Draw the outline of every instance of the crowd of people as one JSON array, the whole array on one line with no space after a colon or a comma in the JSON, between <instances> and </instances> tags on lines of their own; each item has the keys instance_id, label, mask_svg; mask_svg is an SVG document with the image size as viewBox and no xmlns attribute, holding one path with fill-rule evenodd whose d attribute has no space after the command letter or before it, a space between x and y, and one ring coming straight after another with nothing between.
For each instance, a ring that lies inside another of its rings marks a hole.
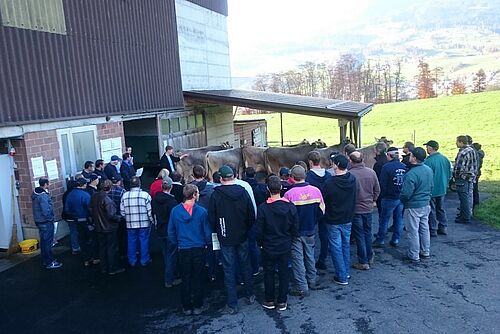
<instances>
[{"instance_id":1,"label":"crowd of people","mask_svg":"<svg viewBox=\"0 0 500 334\"><path fill-rule=\"evenodd\" d=\"M299 161L291 168L281 167L277 176L248 167L241 180L234 166L224 165L208 180L204 166L193 166L193 181L185 185L176 170L176 162L187 156L174 157L172 146L167 146L160 162L161 169L148 192L141 189L141 180L135 174L131 148L120 159L114 155L106 166L103 160L87 161L82 171L70 182L63 198L64 206L63 217L69 224L72 254L81 255L84 266L100 265L102 274L116 275L126 271L120 258L126 259L128 267L147 266L151 263L149 239L153 227L161 242L164 261L164 287L170 288L181 284L183 314L202 314L208 307L203 298L205 280L215 281L217 265L221 265L227 294L226 313L233 314L239 311L237 286L242 285L246 303L255 303L253 279L263 271L265 292L262 306L267 309L287 310L287 295L306 297L317 285L317 271L326 269L328 255L334 267L333 283L348 286L352 268L362 271L369 270L375 259L373 248L386 247L387 233L391 233L390 246L399 247L404 233L409 241L405 261L415 263L431 257L431 238L447 234L448 219L443 205L450 180L454 179L460 202L455 223L471 224L473 205L478 203L477 188L484 152L469 136L458 136L456 140L458 151L454 165L439 150L439 143L431 139L419 148L410 142L404 143L402 157L398 148L379 143L375 148L375 164L372 169L364 165L364 155L350 144L341 152L331 152L331 169L320 166L321 155L316 151L309 152L307 162ZM47 178L41 178L32 195L34 220L39 229L42 260L48 270L63 266L54 257L51 250L54 233L54 216ZM378 210L378 232L372 235L372 214L375 204ZM351 266L350 243L355 242L357 259ZM316 235L319 239L319 257L315 257ZM276 276L279 284L277 294L275 290Z\"/></svg>"}]
</instances>

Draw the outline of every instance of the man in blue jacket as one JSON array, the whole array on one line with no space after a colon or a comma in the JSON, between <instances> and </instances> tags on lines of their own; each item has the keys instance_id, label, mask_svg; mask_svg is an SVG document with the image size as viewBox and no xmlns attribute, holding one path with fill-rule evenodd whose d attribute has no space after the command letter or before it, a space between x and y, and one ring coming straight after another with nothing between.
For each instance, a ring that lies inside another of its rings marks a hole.
<instances>
[{"instance_id":1,"label":"man in blue jacket","mask_svg":"<svg viewBox=\"0 0 500 334\"><path fill-rule=\"evenodd\" d=\"M203 276L202 274L205 262L205 249L211 242L211 229L208 223L208 214L206 210L196 203L199 197L199 190L195 185L189 184L183 188L184 203L178 205L173 208L169 219L168 228L168 237L170 241L178 247L182 278L182 303L185 316L193 314L198 315L208 308L203 306Z\"/></svg>"},{"instance_id":2,"label":"man in blue jacket","mask_svg":"<svg viewBox=\"0 0 500 334\"><path fill-rule=\"evenodd\" d=\"M73 191L68 194L65 205L65 211L73 216L75 219L78 232L79 242L81 248L85 266L89 266L91 264L99 264L96 239L94 227L89 220L90 214L89 209L91 196L89 194L86 190L87 182L85 178L79 178L77 181L77 186Z\"/></svg>"},{"instance_id":3,"label":"man in blue jacket","mask_svg":"<svg viewBox=\"0 0 500 334\"><path fill-rule=\"evenodd\" d=\"M63 265L55 259L52 252L52 246L54 235L54 215L52 201L48 193L49 184L49 180L45 178L41 178L39 181L39 187L36 187L32 195L32 199L33 203L32 207L34 220L39 230L41 254L44 266L48 269L54 269L59 268Z\"/></svg>"},{"instance_id":4,"label":"man in blue jacket","mask_svg":"<svg viewBox=\"0 0 500 334\"><path fill-rule=\"evenodd\" d=\"M394 228L390 245L396 247L398 246L401 239L403 228L403 205L400 200L401 189L404 175L406 171L406 166L400 162L398 150L396 147L390 147L387 151L388 162L383 165L380 175L381 203L381 215L379 219L379 229L376 239L373 243L372 247L383 247L385 244L385 239L387 232L388 224L392 215Z\"/></svg>"},{"instance_id":5,"label":"man in blue jacket","mask_svg":"<svg viewBox=\"0 0 500 334\"><path fill-rule=\"evenodd\" d=\"M426 154L423 148L418 147L409 152L410 169L405 175L401 193L401 200L407 212L407 234L409 242L409 250L406 259L412 262L419 262L421 258L430 258L430 240L428 220L430 211L430 202L433 186L433 174L431 168L422 163L426 159Z\"/></svg>"}]
</instances>

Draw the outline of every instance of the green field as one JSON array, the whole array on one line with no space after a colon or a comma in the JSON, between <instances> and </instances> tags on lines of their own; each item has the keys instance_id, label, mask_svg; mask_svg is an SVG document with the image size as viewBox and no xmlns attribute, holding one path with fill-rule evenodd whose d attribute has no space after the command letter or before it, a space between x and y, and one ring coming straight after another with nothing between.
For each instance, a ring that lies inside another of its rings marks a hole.
<instances>
[{"instance_id":1,"label":"green field","mask_svg":"<svg viewBox=\"0 0 500 334\"><path fill-rule=\"evenodd\" d=\"M395 145L401 147L405 141L413 141L419 146L431 139L438 141L441 147L440 151L447 156L450 160L454 160L457 150L455 143L456 136L463 134L469 134L475 141L482 144L485 155L481 188L493 194L492 200L498 210L489 216L488 221L496 218L496 224L500 225L500 118L500 91L481 93L412 101L380 105L376 105L371 112L362 119L362 141L364 146L374 143L374 138L384 136L394 141ZM283 114L285 144L298 142L304 138L313 141L320 138L330 145L338 143L339 135L337 120L331 119L289 114ZM237 119L265 118L268 122L268 139L271 145L277 146L280 141L280 127L279 114L261 114L263 115L238 116Z\"/></svg>"}]
</instances>

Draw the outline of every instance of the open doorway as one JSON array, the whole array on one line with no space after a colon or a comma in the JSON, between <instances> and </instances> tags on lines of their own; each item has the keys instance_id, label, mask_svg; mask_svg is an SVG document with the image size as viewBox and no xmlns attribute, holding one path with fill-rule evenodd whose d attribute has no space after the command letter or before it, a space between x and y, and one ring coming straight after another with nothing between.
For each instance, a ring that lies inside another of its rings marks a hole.
<instances>
[{"instance_id":1,"label":"open doorway","mask_svg":"<svg viewBox=\"0 0 500 334\"><path fill-rule=\"evenodd\" d=\"M148 118L144 119L123 121L125 142L126 147L131 146L134 165L135 169L143 167L144 169L141 179L142 185L142 189L147 191L155 178L159 170L159 164L158 131L156 118Z\"/></svg>"}]
</instances>

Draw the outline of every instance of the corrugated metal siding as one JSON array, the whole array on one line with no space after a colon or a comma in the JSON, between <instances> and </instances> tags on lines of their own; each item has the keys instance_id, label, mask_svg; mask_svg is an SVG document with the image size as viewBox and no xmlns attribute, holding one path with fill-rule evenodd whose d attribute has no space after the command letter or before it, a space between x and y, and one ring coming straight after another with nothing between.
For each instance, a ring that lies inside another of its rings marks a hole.
<instances>
[{"instance_id":1,"label":"corrugated metal siding","mask_svg":"<svg viewBox=\"0 0 500 334\"><path fill-rule=\"evenodd\" d=\"M228 9L227 0L188 0L188 1L198 5L226 16L228 15Z\"/></svg>"},{"instance_id":2,"label":"corrugated metal siding","mask_svg":"<svg viewBox=\"0 0 500 334\"><path fill-rule=\"evenodd\" d=\"M183 103L174 1L154 0L109 0L105 1L97 0L64 0L67 35L62 35L0 26L0 115L0 124L12 124L71 118L116 114L158 109L181 108Z\"/></svg>"},{"instance_id":3,"label":"corrugated metal siding","mask_svg":"<svg viewBox=\"0 0 500 334\"><path fill-rule=\"evenodd\" d=\"M65 17L64 15L63 0L46 0L42 1L34 0L0 0L0 12L2 17L1 21L3 25L12 27L42 31L53 33L66 34Z\"/></svg>"}]
</instances>

